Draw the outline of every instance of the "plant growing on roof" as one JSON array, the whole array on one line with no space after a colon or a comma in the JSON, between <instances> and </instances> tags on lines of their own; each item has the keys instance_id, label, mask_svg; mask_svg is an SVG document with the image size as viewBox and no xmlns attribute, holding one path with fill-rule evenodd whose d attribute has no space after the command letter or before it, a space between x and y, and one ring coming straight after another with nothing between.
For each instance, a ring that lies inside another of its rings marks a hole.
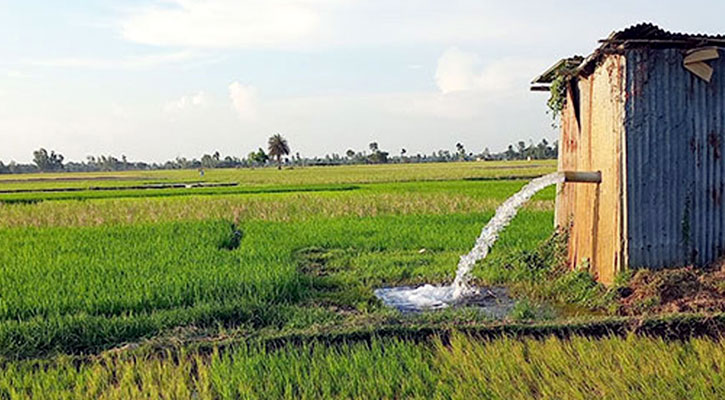
<instances>
[{"instance_id":1,"label":"plant growing on roof","mask_svg":"<svg viewBox=\"0 0 725 400\"><path fill-rule=\"evenodd\" d=\"M550 85L550 96L547 102L547 105L555 122L553 123L554 127L566 103L567 91L567 86L570 76L563 71L560 71Z\"/></svg>"}]
</instances>

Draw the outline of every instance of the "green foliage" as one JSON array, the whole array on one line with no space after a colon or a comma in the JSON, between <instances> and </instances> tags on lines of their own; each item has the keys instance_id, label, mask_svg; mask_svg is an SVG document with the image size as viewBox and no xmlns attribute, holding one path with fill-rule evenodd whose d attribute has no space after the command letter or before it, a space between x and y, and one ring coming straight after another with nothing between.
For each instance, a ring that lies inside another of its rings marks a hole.
<instances>
[{"instance_id":1,"label":"green foliage","mask_svg":"<svg viewBox=\"0 0 725 400\"><path fill-rule=\"evenodd\" d=\"M547 102L547 105L551 113L554 120L558 119L565 106L567 94L567 87L570 78L568 74L561 73L552 82L550 88L550 96Z\"/></svg>"},{"instance_id":2,"label":"green foliage","mask_svg":"<svg viewBox=\"0 0 725 400\"><path fill-rule=\"evenodd\" d=\"M369 157L370 162L374 164L384 164L388 162L388 157L389 153L384 151L378 151L380 150L373 152Z\"/></svg>"},{"instance_id":3,"label":"green foliage","mask_svg":"<svg viewBox=\"0 0 725 400\"><path fill-rule=\"evenodd\" d=\"M511 318L515 320L531 320L535 318L536 314L534 306L526 299L522 299L524 300L517 301L511 313Z\"/></svg>"},{"instance_id":4,"label":"green foliage","mask_svg":"<svg viewBox=\"0 0 725 400\"><path fill-rule=\"evenodd\" d=\"M266 154L262 148L259 148L257 152L253 152L249 153L248 158L253 164L258 165L263 165L269 160L269 156Z\"/></svg>"},{"instance_id":5,"label":"green foliage","mask_svg":"<svg viewBox=\"0 0 725 400\"><path fill-rule=\"evenodd\" d=\"M42 148L33 152L33 161L41 172L49 172L58 171L63 169L63 163L64 157L60 154L52 150L49 154L46 149Z\"/></svg>"},{"instance_id":6,"label":"green foliage","mask_svg":"<svg viewBox=\"0 0 725 400\"><path fill-rule=\"evenodd\" d=\"M493 284L505 284L511 286L515 292L535 302L544 302L556 305L566 312L585 312L614 310L612 306L615 299L615 293L597 282L587 269L568 270L565 264L567 237L565 233L556 233L546 240L540 239L533 243L541 243L536 247L531 246L518 251L503 252L500 256L493 255L485 260L479 275L485 282ZM526 240L526 236L514 228L503 232L502 238L515 235ZM540 234L548 232L543 228L531 227L531 232Z\"/></svg>"},{"instance_id":7,"label":"green foliage","mask_svg":"<svg viewBox=\"0 0 725 400\"><path fill-rule=\"evenodd\" d=\"M283 138L280 134L275 134L269 138L268 143L268 151L270 157L274 157L277 161L278 167L281 168L281 160L282 156L289 155L290 149L287 140Z\"/></svg>"}]
</instances>

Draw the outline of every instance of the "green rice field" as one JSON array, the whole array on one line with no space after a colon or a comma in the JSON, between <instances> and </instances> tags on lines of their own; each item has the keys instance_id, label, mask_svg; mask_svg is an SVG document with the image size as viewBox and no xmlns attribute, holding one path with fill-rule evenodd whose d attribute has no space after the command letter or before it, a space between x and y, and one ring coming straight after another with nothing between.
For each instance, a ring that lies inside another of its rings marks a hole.
<instances>
[{"instance_id":1,"label":"green rice field","mask_svg":"<svg viewBox=\"0 0 725 400\"><path fill-rule=\"evenodd\" d=\"M720 398L723 346L720 340L691 338L674 342L642 337L505 338L488 340L459 334L445 340L422 341L376 335L377 329L431 327L501 326L607 316L609 292L584 271L562 271L560 266L562 238L553 234L554 186L539 193L520 212L495 245L491 255L474 268L475 283L507 287L516 304L510 314L498 319L469 307L409 315L385 307L372 293L378 287L452 282L459 256L468 251L498 205L532 178L555 170L554 161L379 165L277 169L208 170L202 179L196 171L136 171L123 173L0 175L0 233L0 398L444 398L653 398ZM237 186L201 188L138 189L148 183L200 182L234 182ZM316 338L364 329L372 339L329 344ZM259 344L284 336L304 339L272 349ZM676 382L666 394L661 388Z\"/></svg>"}]
</instances>

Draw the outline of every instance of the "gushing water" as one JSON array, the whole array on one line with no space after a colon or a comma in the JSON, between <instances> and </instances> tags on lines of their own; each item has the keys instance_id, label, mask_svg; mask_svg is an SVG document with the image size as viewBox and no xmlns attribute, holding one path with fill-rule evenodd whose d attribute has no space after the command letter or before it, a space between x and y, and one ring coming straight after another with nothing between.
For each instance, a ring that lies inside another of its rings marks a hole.
<instances>
[{"instance_id":1,"label":"gushing water","mask_svg":"<svg viewBox=\"0 0 725 400\"><path fill-rule=\"evenodd\" d=\"M374 293L387 304L406 311L443 308L460 301L464 298L480 295L481 290L470 285L470 273L476 262L485 258L501 232L511 221L515 216L517 212L534 194L551 185L562 182L564 178L563 174L557 172L534 179L498 207L492 219L486 224L472 249L466 254L460 257L454 281L450 286L435 286L428 284L415 288L405 287L377 289Z\"/></svg>"}]
</instances>

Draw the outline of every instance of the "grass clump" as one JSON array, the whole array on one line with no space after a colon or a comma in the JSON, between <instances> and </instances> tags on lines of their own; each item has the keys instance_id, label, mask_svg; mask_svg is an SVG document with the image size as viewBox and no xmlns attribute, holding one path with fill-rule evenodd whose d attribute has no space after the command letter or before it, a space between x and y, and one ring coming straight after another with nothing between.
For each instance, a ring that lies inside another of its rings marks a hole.
<instances>
[{"instance_id":1,"label":"grass clump","mask_svg":"<svg viewBox=\"0 0 725 400\"><path fill-rule=\"evenodd\" d=\"M522 303L520 313L527 314L524 304L545 303L553 304L566 313L606 312L613 309L614 293L597 282L587 269L569 270L566 264L567 232L556 232L533 249L525 249L518 252L505 254L501 257L485 261L479 276L487 283L508 285L518 295L529 300ZM503 237L510 233L504 232Z\"/></svg>"}]
</instances>

